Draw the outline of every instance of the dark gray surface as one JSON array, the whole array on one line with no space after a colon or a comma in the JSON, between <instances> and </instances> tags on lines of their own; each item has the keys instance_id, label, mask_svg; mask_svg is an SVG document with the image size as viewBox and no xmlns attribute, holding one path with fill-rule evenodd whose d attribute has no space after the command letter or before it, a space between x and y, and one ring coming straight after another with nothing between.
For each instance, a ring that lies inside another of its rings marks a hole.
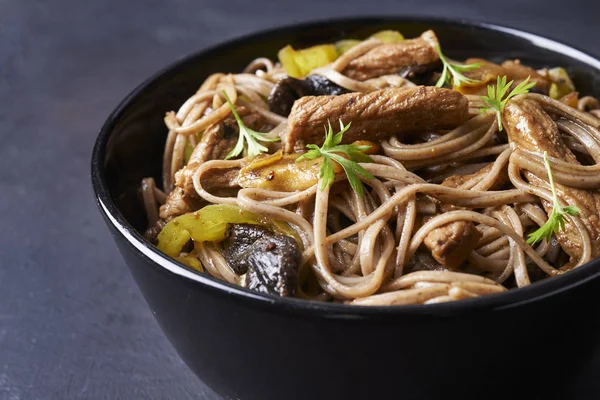
<instances>
[{"instance_id":1,"label":"dark gray surface","mask_svg":"<svg viewBox=\"0 0 600 400\"><path fill-rule=\"evenodd\" d=\"M326 6L315 0L289 2L258 0L201 1L197 0L145 1L64 1L0 0L0 233L0 400L54 399L215 399L184 365L160 331L118 253L96 209L89 180L89 158L95 135L107 115L132 88L158 69L192 51L228 38L281 24L342 15L377 14L425 15L475 19L500 23L556 37L600 55L598 15L590 6L594 1L535 1L508 0L484 4L480 1L362 1L356 0L328 1Z\"/></svg>"}]
</instances>

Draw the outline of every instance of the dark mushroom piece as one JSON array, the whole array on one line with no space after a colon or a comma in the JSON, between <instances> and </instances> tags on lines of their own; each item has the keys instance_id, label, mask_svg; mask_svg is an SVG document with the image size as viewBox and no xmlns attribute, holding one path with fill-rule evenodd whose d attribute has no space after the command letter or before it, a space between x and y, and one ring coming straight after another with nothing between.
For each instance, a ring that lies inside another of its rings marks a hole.
<instances>
[{"instance_id":1,"label":"dark mushroom piece","mask_svg":"<svg viewBox=\"0 0 600 400\"><path fill-rule=\"evenodd\" d=\"M273 112L286 117L289 115L295 100L305 96L330 95L338 95L348 93L348 90L332 82L328 79L319 75L310 75L302 80L290 77L282 78L273 88L268 99L269 109Z\"/></svg>"},{"instance_id":2,"label":"dark mushroom piece","mask_svg":"<svg viewBox=\"0 0 600 400\"><path fill-rule=\"evenodd\" d=\"M222 245L224 258L235 272L239 274L247 274L242 284L247 288L268 294L273 294L281 296L294 296L297 284L297 277L301 254L299 247L295 239L287 235L276 233L265 227L259 225L245 224L233 225L228 229L227 236Z\"/></svg>"}]
</instances>

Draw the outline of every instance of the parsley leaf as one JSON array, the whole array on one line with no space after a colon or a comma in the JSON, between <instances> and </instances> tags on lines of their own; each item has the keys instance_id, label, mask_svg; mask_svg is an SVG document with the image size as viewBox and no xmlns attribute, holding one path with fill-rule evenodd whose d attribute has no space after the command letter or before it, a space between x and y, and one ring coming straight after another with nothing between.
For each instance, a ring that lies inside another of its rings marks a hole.
<instances>
[{"instance_id":1,"label":"parsley leaf","mask_svg":"<svg viewBox=\"0 0 600 400\"><path fill-rule=\"evenodd\" d=\"M459 87L463 84L474 84L480 82L480 81L469 78L463 75L461 72L469 71L480 67L482 63L464 64L454 64L449 61L442 52L439 44L436 48L439 57L443 64L443 71L435 86L440 87L447 83L448 84L452 83L454 87Z\"/></svg>"},{"instance_id":2,"label":"parsley leaf","mask_svg":"<svg viewBox=\"0 0 600 400\"><path fill-rule=\"evenodd\" d=\"M531 245L535 244L543 239L550 240L552 236L552 234L565 229L565 215L576 216L581 212L579 208L575 206L566 206L564 207L560 205L553 180L551 168L546 150L544 153L544 160L553 196L553 210L546 223L539 228L539 229L528 235L527 243Z\"/></svg>"},{"instance_id":3,"label":"parsley leaf","mask_svg":"<svg viewBox=\"0 0 600 400\"><path fill-rule=\"evenodd\" d=\"M223 89L223 94L237 122L239 129L239 135L238 140L235 146L226 157L225 159L230 159L238 156L244 151L244 143L247 142L247 155L250 157L268 151L268 148L260 143L258 142L275 142L280 140L278 137L272 138L265 137L263 133L254 131L246 127L228 96L226 92Z\"/></svg>"},{"instance_id":4,"label":"parsley leaf","mask_svg":"<svg viewBox=\"0 0 600 400\"><path fill-rule=\"evenodd\" d=\"M528 93L531 88L535 86L536 82L529 82L530 76L518 85L506 96L508 90L514 82L514 79L507 83L507 77L503 76L502 78L498 76L496 87L488 85L488 96L481 96L482 99L487 106L482 107L481 112L489 111L490 110L495 112L497 116L499 132L503 130L501 114L507 102L512 98L518 95Z\"/></svg>"},{"instance_id":5,"label":"parsley leaf","mask_svg":"<svg viewBox=\"0 0 600 400\"><path fill-rule=\"evenodd\" d=\"M369 179L374 179L374 176L364 169L358 162L374 162L371 158L363 152L371 147L351 144L347 145L340 145L343 138L343 134L347 131L351 124L350 122L346 127L340 119L340 131L335 136L330 122L325 130L325 139L324 143L320 148L314 144L309 144L306 146L309 150L295 161L298 162L303 159L315 159L322 156L323 160L319 175L321 179L321 190L333 184L335 178L334 161L342 167L353 190L361 196L364 195L363 186L360 180L359 176ZM347 158L339 154L345 154Z\"/></svg>"}]
</instances>

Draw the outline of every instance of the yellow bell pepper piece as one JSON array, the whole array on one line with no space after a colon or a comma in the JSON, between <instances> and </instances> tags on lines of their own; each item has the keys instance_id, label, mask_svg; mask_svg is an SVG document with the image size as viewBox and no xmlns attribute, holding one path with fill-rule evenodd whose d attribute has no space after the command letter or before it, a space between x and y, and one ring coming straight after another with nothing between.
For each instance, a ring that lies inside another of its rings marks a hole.
<instances>
[{"instance_id":1,"label":"yellow bell pepper piece","mask_svg":"<svg viewBox=\"0 0 600 400\"><path fill-rule=\"evenodd\" d=\"M335 43L336 49L338 55L342 55L353 47L357 45L362 42L360 40L346 39L345 40L341 40Z\"/></svg>"},{"instance_id":2,"label":"yellow bell pepper piece","mask_svg":"<svg viewBox=\"0 0 600 400\"><path fill-rule=\"evenodd\" d=\"M568 94L575 91L575 87L573 83L565 69L560 67L556 67L547 71L552 82L549 92L550 97L554 99L559 99Z\"/></svg>"},{"instance_id":3,"label":"yellow bell pepper piece","mask_svg":"<svg viewBox=\"0 0 600 400\"><path fill-rule=\"evenodd\" d=\"M190 159L193 152L194 148L190 142L188 141L186 144L184 155L184 163L187 165Z\"/></svg>"},{"instance_id":4,"label":"yellow bell pepper piece","mask_svg":"<svg viewBox=\"0 0 600 400\"><path fill-rule=\"evenodd\" d=\"M247 165L241 169L238 178L239 185L244 188L258 188L271 190L288 192L301 191L309 188L317 183L322 163L322 159L306 159L296 162L300 154L283 154L281 150L271 155L260 155L255 158ZM334 167L335 173L342 173L342 168L335 162Z\"/></svg>"},{"instance_id":5,"label":"yellow bell pepper piece","mask_svg":"<svg viewBox=\"0 0 600 400\"><path fill-rule=\"evenodd\" d=\"M308 75L313 69L324 66L336 60L338 56L335 46L331 44L324 44L300 50L294 50L290 44L279 51L278 56L280 62L289 76L296 78L302 78Z\"/></svg>"},{"instance_id":6,"label":"yellow bell pepper piece","mask_svg":"<svg viewBox=\"0 0 600 400\"><path fill-rule=\"evenodd\" d=\"M204 272L204 270L200 261L196 256L190 254L190 255L176 257L177 260L185 264L191 268L200 272Z\"/></svg>"},{"instance_id":7,"label":"yellow bell pepper piece","mask_svg":"<svg viewBox=\"0 0 600 400\"><path fill-rule=\"evenodd\" d=\"M203 242L208 241L215 242L222 241L225 237L228 224L265 224L268 222L265 217L243 210L236 206L230 205L209 205L193 213L185 214L175 218L165 225L158 236L158 249L164 253L174 258L178 257L185 244L191 239L197 242Z\"/></svg>"},{"instance_id":8,"label":"yellow bell pepper piece","mask_svg":"<svg viewBox=\"0 0 600 400\"><path fill-rule=\"evenodd\" d=\"M393 43L403 41L404 39L403 35L400 32L392 30L384 30L376 33L370 36L370 38L374 38L380 40L385 43ZM338 55L342 55L353 47L357 45L362 42L359 40L349 39L345 39L337 42L335 44Z\"/></svg>"},{"instance_id":9,"label":"yellow bell pepper piece","mask_svg":"<svg viewBox=\"0 0 600 400\"><path fill-rule=\"evenodd\" d=\"M400 32L392 30L384 30L376 33L371 36L371 38L379 39L380 40L385 43L393 43L403 41L404 39L403 35Z\"/></svg>"},{"instance_id":10,"label":"yellow bell pepper piece","mask_svg":"<svg viewBox=\"0 0 600 400\"><path fill-rule=\"evenodd\" d=\"M195 148L191 143L189 140L186 143L186 145L184 153L184 161L186 165L187 165ZM199 132L196 136L196 141L199 142L203 136L203 132Z\"/></svg>"}]
</instances>

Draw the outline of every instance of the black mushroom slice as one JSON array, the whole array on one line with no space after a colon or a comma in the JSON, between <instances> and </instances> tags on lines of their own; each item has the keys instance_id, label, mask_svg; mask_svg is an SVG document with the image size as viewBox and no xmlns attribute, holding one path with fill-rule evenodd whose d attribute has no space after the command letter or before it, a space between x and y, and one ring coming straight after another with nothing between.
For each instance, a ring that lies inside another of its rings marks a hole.
<instances>
[{"instance_id":1,"label":"black mushroom slice","mask_svg":"<svg viewBox=\"0 0 600 400\"><path fill-rule=\"evenodd\" d=\"M330 95L338 95L348 93L348 90L332 82L328 79L319 75L310 75L302 80L291 77L287 77L279 80L272 90L269 96L268 101L270 111L286 117L289 115L295 100L305 96Z\"/></svg>"},{"instance_id":2,"label":"black mushroom slice","mask_svg":"<svg viewBox=\"0 0 600 400\"><path fill-rule=\"evenodd\" d=\"M260 225L244 224L238 224L229 226L226 238L222 244L224 258L235 272L239 274L247 274L242 285L248 288L264 293L285 296L294 296L296 291L298 270L301 257L301 251L295 239L287 235L276 233Z\"/></svg>"}]
</instances>

